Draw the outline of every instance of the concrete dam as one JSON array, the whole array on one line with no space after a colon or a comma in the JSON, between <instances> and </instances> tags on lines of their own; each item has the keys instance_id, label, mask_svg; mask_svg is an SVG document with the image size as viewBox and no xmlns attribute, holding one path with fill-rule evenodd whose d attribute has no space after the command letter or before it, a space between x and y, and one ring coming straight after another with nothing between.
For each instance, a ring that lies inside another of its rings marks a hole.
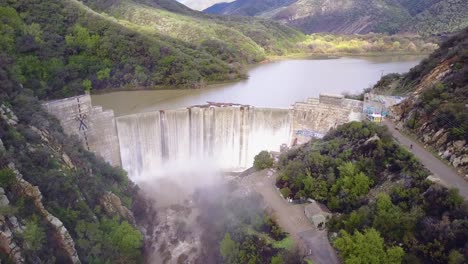
<instances>
[{"instance_id":1,"label":"concrete dam","mask_svg":"<svg viewBox=\"0 0 468 264\"><path fill-rule=\"evenodd\" d=\"M151 172L161 166L164 161L210 160L221 168L228 169L245 168L252 164L254 156L262 150L279 150L280 145L289 141L291 130L291 117L288 109L270 109L233 105L226 106L222 105L218 106L207 105L199 107L192 107L184 109L144 113L121 117L117 118L117 127L119 138L122 161L122 167L128 171L130 175L140 175Z\"/></svg>"},{"instance_id":2,"label":"concrete dam","mask_svg":"<svg viewBox=\"0 0 468 264\"><path fill-rule=\"evenodd\" d=\"M48 111L58 117L67 133L80 137L87 148L101 156L107 161L126 170L131 178L150 174L162 167L165 162L209 161L224 169L236 169L250 167L253 163L254 156L263 150L279 151L281 145L302 144L314 137L322 137L329 129L350 121L362 119L362 102L345 98L340 95L322 95L318 98L311 98L304 102L299 102L287 109L267 108L257 108L252 106L233 104L212 103L180 109L140 113L115 118L111 110L104 111L99 107L92 106L89 94L77 97L49 102L44 105Z\"/></svg>"}]
</instances>

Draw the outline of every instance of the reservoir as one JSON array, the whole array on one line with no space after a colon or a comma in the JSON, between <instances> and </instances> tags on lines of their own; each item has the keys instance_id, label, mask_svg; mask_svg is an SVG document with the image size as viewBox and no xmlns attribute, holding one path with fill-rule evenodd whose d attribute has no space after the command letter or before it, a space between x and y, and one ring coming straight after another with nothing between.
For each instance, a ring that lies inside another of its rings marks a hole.
<instances>
[{"instance_id":1,"label":"reservoir","mask_svg":"<svg viewBox=\"0 0 468 264\"><path fill-rule=\"evenodd\" d=\"M248 74L249 78L238 82L212 85L202 89L192 90L185 89L175 90L129 91L113 92L92 96L93 104L102 106L106 109L113 109L116 116L160 110L183 108L188 106L204 104L208 101L212 102L235 103L250 105L258 107L287 108L295 102L304 100L308 97L316 97L321 93L341 94L345 92L355 94L360 93L364 89L372 86L384 75L391 73L405 73L424 58L420 56L380 56L378 57L347 57L332 59L296 59L284 60L261 64L249 68Z\"/></svg>"}]
</instances>

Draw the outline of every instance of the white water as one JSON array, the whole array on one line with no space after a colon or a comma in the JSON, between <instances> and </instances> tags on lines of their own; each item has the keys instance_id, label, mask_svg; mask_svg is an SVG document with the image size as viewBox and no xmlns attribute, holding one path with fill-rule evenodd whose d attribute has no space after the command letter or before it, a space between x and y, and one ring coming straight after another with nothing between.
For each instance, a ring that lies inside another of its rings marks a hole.
<instances>
[{"instance_id":1,"label":"white water","mask_svg":"<svg viewBox=\"0 0 468 264\"><path fill-rule=\"evenodd\" d=\"M133 179L150 177L163 168L168 160L173 164L186 164L196 162L201 164L208 163L222 169L230 169L245 168L252 165L254 156L263 150L278 151L282 143L289 143L291 130L291 117L288 109L275 109L232 106L226 107L193 107L184 109L136 114L117 118L117 126L123 167Z\"/></svg>"}]
</instances>

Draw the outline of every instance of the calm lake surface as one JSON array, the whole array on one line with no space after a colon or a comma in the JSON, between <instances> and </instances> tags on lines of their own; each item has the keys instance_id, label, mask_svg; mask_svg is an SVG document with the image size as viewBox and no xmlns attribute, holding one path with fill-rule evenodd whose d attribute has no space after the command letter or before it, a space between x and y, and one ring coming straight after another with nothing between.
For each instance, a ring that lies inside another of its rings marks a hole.
<instances>
[{"instance_id":1,"label":"calm lake surface","mask_svg":"<svg viewBox=\"0 0 468 264\"><path fill-rule=\"evenodd\" d=\"M145 91L130 91L114 92L92 96L93 104L102 106L106 109L114 109L116 116L157 110L181 108L193 105L204 104L208 101L213 102L235 103L252 105L258 107L268 107L287 108L295 102L304 100L308 97L316 97L321 93L341 94L345 92L356 94L376 83L383 75L391 73L403 73L419 63L424 58L420 56L385 56L381 57L347 57L335 59L293 59L273 62L254 66L248 71L249 79L233 83L214 85L198 90L167 90Z\"/></svg>"}]
</instances>

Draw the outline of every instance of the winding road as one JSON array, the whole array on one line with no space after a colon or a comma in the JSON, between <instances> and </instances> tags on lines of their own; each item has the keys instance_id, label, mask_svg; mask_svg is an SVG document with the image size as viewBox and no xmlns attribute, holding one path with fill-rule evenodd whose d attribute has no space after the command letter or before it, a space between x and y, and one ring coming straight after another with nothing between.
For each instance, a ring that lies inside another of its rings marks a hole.
<instances>
[{"instance_id":1,"label":"winding road","mask_svg":"<svg viewBox=\"0 0 468 264\"><path fill-rule=\"evenodd\" d=\"M450 187L458 188L461 196L468 200L468 182L462 178L464 177L458 174L453 167L451 167L435 157L434 157L432 153L427 150L422 146L420 142L411 139L401 133L395 128L395 124L389 120L385 120L383 123L387 126L389 131L396 140L399 143L413 153L416 157L434 176L442 181L441 184ZM414 146L410 149L410 145Z\"/></svg>"},{"instance_id":2,"label":"winding road","mask_svg":"<svg viewBox=\"0 0 468 264\"><path fill-rule=\"evenodd\" d=\"M304 205L298 204L291 204L281 197L275 187L275 181L277 174L272 170L257 171L240 178L240 182L244 187L246 192L254 191L260 193L263 197L267 205L272 211L278 223L284 230L290 234L296 243L305 255L316 263L325 263L330 264L339 263L338 256L328 240L327 231L317 230L304 215ZM435 178L439 179L441 184L450 187L458 188L462 196L468 200L468 182L451 167L447 165L435 157L418 142L411 139L399 132L391 121L387 120L384 123L395 140L414 154L419 161L430 171Z\"/></svg>"},{"instance_id":3,"label":"winding road","mask_svg":"<svg viewBox=\"0 0 468 264\"><path fill-rule=\"evenodd\" d=\"M306 257L311 259L314 263L321 264L334 264L339 262L336 252L330 244L326 230L318 230L306 217L304 213L304 204L291 204L281 197L275 186L275 181L277 174L272 170L264 170L249 174L249 175L241 178L240 182L246 192L255 191L262 195L268 208L273 211L273 216L278 223L294 240L296 244Z\"/></svg>"}]
</instances>

